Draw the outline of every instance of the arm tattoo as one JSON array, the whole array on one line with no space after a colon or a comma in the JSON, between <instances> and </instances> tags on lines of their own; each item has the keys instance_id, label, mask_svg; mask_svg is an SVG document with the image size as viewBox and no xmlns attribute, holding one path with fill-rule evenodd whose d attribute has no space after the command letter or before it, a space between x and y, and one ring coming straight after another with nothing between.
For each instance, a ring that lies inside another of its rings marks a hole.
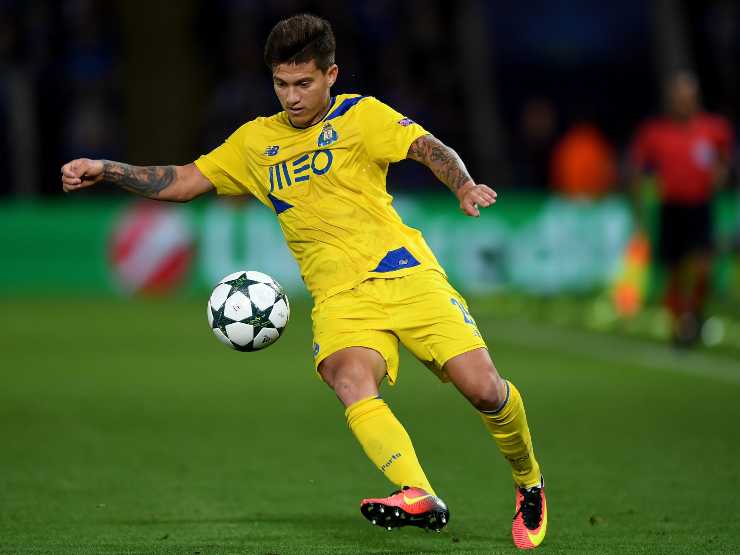
<instances>
[{"instance_id":1,"label":"arm tattoo","mask_svg":"<svg viewBox=\"0 0 740 555\"><path fill-rule=\"evenodd\" d=\"M415 160L427 166L434 174L443 183L454 193L471 178L462 160L456 152L430 134L418 138L410 146L407 157Z\"/></svg>"},{"instance_id":2,"label":"arm tattoo","mask_svg":"<svg viewBox=\"0 0 740 555\"><path fill-rule=\"evenodd\" d=\"M105 160L104 163L103 179L124 189L139 195L151 198L157 198L160 192L169 186L176 178L176 171L175 166L151 166L143 167Z\"/></svg>"}]
</instances>

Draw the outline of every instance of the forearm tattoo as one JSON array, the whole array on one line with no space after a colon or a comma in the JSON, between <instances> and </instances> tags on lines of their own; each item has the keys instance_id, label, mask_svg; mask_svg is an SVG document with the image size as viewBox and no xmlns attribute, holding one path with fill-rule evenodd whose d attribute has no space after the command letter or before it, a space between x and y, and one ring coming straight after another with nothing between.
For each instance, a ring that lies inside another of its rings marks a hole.
<instances>
[{"instance_id":1,"label":"forearm tattoo","mask_svg":"<svg viewBox=\"0 0 740 555\"><path fill-rule=\"evenodd\" d=\"M463 162L457 153L430 134L420 137L413 142L409 149L407 157L415 160L427 166L439 180L443 182L454 194L471 178Z\"/></svg>"},{"instance_id":2,"label":"forearm tattoo","mask_svg":"<svg viewBox=\"0 0 740 555\"><path fill-rule=\"evenodd\" d=\"M103 174L105 180L133 193L150 198L157 198L160 192L169 186L176 178L176 166L134 166L122 163L105 160Z\"/></svg>"}]
</instances>

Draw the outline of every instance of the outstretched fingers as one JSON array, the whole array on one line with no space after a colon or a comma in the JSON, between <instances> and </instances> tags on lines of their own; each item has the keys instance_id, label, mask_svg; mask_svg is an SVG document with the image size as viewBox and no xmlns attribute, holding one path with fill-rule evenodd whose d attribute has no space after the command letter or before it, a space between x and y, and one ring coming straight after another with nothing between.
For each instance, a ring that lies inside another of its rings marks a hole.
<instances>
[{"instance_id":1,"label":"outstretched fingers","mask_svg":"<svg viewBox=\"0 0 740 555\"><path fill-rule=\"evenodd\" d=\"M465 194L461 203L461 208L466 215L477 217L480 215L479 207L488 207L495 203L497 198L497 194L494 190L487 186L482 184L478 184L470 188Z\"/></svg>"}]
</instances>

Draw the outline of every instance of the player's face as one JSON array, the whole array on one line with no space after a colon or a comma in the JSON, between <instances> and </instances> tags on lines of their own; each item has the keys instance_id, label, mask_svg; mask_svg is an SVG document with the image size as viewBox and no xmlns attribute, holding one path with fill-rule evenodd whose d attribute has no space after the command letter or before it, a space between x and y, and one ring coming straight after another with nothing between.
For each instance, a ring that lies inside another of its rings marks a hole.
<instances>
[{"instance_id":1,"label":"player's face","mask_svg":"<svg viewBox=\"0 0 740 555\"><path fill-rule=\"evenodd\" d=\"M689 119L699 108L699 93L697 84L693 79L682 77L676 77L670 84L668 92L668 99L669 109L673 116L682 119Z\"/></svg>"},{"instance_id":2,"label":"player's face","mask_svg":"<svg viewBox=\"0 0 740 555\"><path fill-rule=\"evenodd\" d=\"M335 63L324 72L317 68L315 62L312 60L306 63L292 64L280 64L273 69L273 79L274 89L282 107L286 112L292 124L297 127L307 127L321 120L329 104L330 98L330 89L336 80L338 72L338 67Z\"/></svg>"}]
</instances>

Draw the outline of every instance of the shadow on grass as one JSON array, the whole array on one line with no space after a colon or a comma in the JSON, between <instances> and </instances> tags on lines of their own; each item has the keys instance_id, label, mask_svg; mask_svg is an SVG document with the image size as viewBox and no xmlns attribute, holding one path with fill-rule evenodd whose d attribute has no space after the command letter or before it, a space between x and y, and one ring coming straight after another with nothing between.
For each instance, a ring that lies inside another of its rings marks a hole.
<instances>
[{"instance_id":1,"label":"shadow on grass","mask_svg":"<svg viewBox=\"0 0 740 555\"><path fill-rule=\"evenodd\" d=\"M112 524L139 526L174 525L225 524L266 524L293 525L297 527L309 527L315 531L318 524L326 528L343 527L350 527L357 522L357 518L347 515L333 515L302 513L285 514L270 514L258 512L250 515L238 516L225 516L217 517L211 516L197 517L193 516L183 517L163 517L153 516L148 518L134 519L124 519L108 520L107 523Z\"/></svg>"},{"instance_id":2,"label":"shadow on grass","mask_svg":"<svg viewBox=\"0 0 740 555\"><path fill-rule=\"evenodd\" d=\"M510 536L502 534L488 534L453 525L438 534L409 527L389 532L365 523L360 516L337 514L283 513L279 514L258 512L252 515L185 517L157 517L107 521L108 524L140 527L187 527L190 541L203 541L211 544L215 542L223 546L239 546L243 549L256 549L260 553L268 544L275 553L293 553L297 545L302 545L301 553L360 553L375 554L392 553L396 554L415 553L496 553L509 552L512 548ZM181 535L173 530L168 539L174 539ZM205 526L206 530L200 531L199 526Z\"/></svg>"}]
</instances>

